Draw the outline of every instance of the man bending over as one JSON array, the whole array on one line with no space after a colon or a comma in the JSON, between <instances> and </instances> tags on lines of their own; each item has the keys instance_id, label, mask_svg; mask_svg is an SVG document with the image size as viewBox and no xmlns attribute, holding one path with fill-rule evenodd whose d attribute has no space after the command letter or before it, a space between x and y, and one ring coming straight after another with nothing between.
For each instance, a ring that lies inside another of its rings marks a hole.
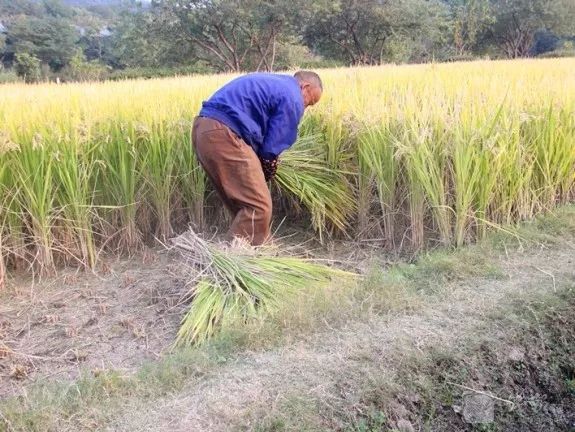
<instances>
[{"instance_id":1,"label":"man bending over","mask_svg":"<svg viewBox=\"0 0 575 432\"><path fill-rule=\"evenodd\" d=\"M232 213L233 221L228 233L230 238L243 237L253 245L260 245L269 239L272 210L271 195L266 182L272 179L276 172L279 155L296 142L298 126L305 108L314 105L320 100L323 88L320 77L315 72L301 71L292 76L264 73L253 73L234 79L215 93L203 106L194 123L192 134L193 145L199 161L228 209Z\"/></svg>"}]
</instances>

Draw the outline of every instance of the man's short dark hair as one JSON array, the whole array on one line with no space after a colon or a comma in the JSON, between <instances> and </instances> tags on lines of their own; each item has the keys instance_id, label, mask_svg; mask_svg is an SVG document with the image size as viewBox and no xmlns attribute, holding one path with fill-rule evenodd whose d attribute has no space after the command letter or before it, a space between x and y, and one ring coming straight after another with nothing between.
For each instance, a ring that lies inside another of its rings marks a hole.
<instances>
[{"instance_id":1,"label":"man's short dark hair","mask_svg":"<svg viewBox=\"0 0 575 432\"><path fill-rule=\"evenodd\" d=\"M318 87L323 92L323 86L322 81L318 74L314 72L310 71L306 71L302 70L295 73L294 76L298 81L302 82L306 82L310 84L315 87Z\"/></svg>"}]
</instances>

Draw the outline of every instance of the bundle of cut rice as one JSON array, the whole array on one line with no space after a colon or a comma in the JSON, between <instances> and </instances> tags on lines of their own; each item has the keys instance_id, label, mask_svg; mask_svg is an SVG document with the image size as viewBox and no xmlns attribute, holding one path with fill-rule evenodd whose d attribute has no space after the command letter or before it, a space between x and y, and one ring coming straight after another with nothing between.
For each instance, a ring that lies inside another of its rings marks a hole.
<instances>
[{"instance_id":1,"label":"bundle of cut rice","mask_svg":"<svg viewBox=\"0 0 575 432\"><path fill-rule=\"evenodd\" d=\"M314 285L326 284L334 277L346 278L353 277L353 274L311 261L291 256L273 256L266 247L256 249L240 242L234 242L228 247L207 241L190 230L184 234L172 240L173 244L182 256L188 284L192 287L190 293L192 300L190 309L183 319L176 341L177 345L199 344L206 341L219 330L224 319L232 314L240 316L245 319L275 310L289 296L300 289Z\"/></svg>"}]
</instances>

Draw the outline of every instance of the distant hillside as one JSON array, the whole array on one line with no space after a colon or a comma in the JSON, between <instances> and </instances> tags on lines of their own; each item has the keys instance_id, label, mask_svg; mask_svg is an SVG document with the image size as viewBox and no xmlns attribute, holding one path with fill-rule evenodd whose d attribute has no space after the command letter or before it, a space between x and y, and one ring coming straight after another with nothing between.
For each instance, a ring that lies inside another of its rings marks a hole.
<instances>
[{"instance_id":1,"label":"distant hillside","mask_svg":"<svg viewBox=\"0 0 575 432\"><path fill-rule=\"evenodd\" d=\"M122 3L122 0L63 0L63 2L69 5L74 6L84 6L105 5L117 5Z\"/></svg>"},{"instance_id":2,"label":"distant hillside","mask_svg":"<svg viewBox=\"0 0 575 432\"><path fill-rule=\"evenodd\" d=\"M73 6L80 7L103 6L119 6L123 4L137 3L141 3L145 4L150 2L150 0L63 0L64 3Z\"/></svg>"}]
</instances>

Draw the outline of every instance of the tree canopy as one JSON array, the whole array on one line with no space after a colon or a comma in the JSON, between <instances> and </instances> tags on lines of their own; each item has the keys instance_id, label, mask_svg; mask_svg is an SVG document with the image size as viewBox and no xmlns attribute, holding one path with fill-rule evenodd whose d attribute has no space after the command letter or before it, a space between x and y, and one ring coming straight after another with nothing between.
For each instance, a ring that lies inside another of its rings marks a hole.
<instances>
[{"instance_id":1,"label":"tree canopy","mask_svg":"<svg viewBox=\"0 0 575 432\"><path fill-rule=\"evenodd\" d=\"M513 58L532 56L548 51L567 52L575 35L575 2L571 0L315 0L148 0L0 0L0 65L6 68L15 67L17 55L31 64L39 62L44 72L63 74L71 67L78 68L80 63L113 71L138 68L161 70L183 68L192 71L272 71L281 68L329 65L374 65L389 62L408 62L445 61L483 56Z\"/></svg>"}]
</instances>

